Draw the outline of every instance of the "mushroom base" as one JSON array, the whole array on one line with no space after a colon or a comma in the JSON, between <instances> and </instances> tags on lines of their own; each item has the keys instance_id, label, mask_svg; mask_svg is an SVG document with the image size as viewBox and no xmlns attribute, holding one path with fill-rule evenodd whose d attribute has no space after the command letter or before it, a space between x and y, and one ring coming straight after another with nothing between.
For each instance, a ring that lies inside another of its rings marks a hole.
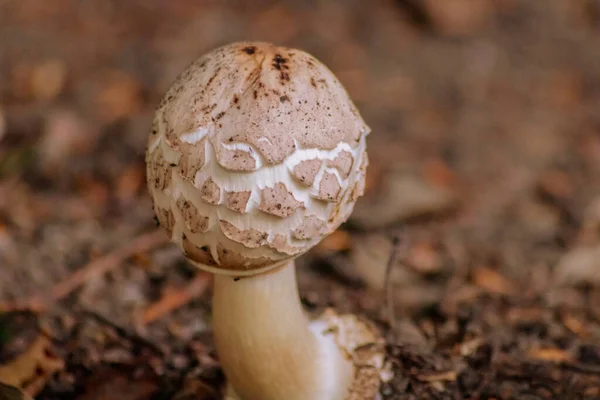
<instances>
[{"instance_id":1,"label":"mushroom base","mask_svg":"<svg viewBox=\"0 0 600 400\"><path fill-rule=\"evenodd\" d=\"M381 382L384 360L383 342L379 334L372 326L352 315L339 316L332 310L328 310L318 319L311 323L303 312L297 290L293 261L285 266L258 276L236 280L226 276L216 276L213 303L213 317L216 346L223 369L233 390L229 390L228 399L249 400L340 400L375 399Z\"/></svg>"}]
</instances>

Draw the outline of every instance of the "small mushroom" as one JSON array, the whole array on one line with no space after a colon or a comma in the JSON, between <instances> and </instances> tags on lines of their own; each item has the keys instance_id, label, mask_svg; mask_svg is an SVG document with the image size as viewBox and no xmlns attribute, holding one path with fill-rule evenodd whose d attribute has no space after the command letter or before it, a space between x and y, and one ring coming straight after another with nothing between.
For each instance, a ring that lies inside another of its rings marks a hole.
<instances>
[{"instance_id":1,"label":"small mushroom","mask_svg":"<svg viewBox=\"0 0 600 400\"><path fill-rule=\"evenodd\" d=\"M371 324L352 315L339 315L330 309L317 320L309 321L302 308L296 282L294 259L311 248L348 218L356 200L356 187L363 186L364 172L360 166L366 150L366 136L370 131L339 81L321 62L303 51L260 42L239 42L218 48L204 55L185 70L168 90L156 112L154 127L149 139L147 153L148 186L158 218L192 263L215 274L213 308L215 342L221 363L234 397L245 400L316 400L371 399L377 396L384 359L381 336ZM182 162L184 152L196 155ZM193 165L192 159L202 160L202 165ZM308 161L313 169L302 172Z\"/></svg>"}]
</instances>

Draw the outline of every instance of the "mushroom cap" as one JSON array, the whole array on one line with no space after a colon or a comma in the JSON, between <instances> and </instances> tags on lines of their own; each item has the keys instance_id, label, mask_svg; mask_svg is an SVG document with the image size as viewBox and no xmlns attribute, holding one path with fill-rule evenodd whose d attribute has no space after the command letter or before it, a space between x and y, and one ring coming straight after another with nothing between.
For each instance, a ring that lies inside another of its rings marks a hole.
<instances>
[{"instance_id":1,"label":"mushroom cap","mask_svg":"<svg viewBox=\"0 0 600 400\"><path fill-rule=\"evenodd\" d=\"M347 219L358 197L362 195L367 164L366 137L370 131L342 85L330 70L312 56L302 51L261 42L237 42L210 51L191 64L169 88L156 111L146 153L147 181L158 220L191 261L205 270L232 275L247 275L264 271L308 250Z\"/></svg>"}]
</instances>

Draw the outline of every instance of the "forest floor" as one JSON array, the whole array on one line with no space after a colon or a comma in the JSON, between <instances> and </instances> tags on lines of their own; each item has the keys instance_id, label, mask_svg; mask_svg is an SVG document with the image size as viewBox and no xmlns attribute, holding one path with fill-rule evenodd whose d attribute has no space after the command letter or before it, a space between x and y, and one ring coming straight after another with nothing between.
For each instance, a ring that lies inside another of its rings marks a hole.
<instances>
[{"instance_id":1,"label":"forest floor","mask_svg":"<svg viewBox=\"0 0 600 400\"><path fill-rule=\"evenodd\" d=\"M0 381L22 387L38 399L85 400L218 399L224 382L211 338L211 276L193 269L155 226L145 182L144 153L153 111L167 87L185 66L207 50L234 40L264 40L301 48L323 60L340 78L373 131L368 140L370 160L367 189L349 222L297 262L301 301L315 317L328 306L371 318L385 334L394 378L380 388L384 399L600 399L600 2L595 0L490 0L264 1L145 1L9 0L0 5ZM384 273L394 245L398 253L387 281Z\"/></svg>"}]
</instances>

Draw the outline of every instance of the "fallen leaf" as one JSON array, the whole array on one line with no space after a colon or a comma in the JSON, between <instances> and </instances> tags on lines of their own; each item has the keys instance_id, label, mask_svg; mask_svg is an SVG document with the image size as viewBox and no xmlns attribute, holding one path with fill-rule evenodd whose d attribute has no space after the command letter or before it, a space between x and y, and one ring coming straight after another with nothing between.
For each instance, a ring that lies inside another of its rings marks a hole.
<instances>
[{"instance_id":1,"label":"fallen leaf","mask_svg":"<svg viewBox=\"0 0 600 400\"><path fill-rule=\"evenodd\" d=\"M349 233L340 229L335 231L331 234L327 236L316 246L315 250L326 251L332 251L337 252L347 250L351 248L351 237Z\"/></svg>"},{"instance_id":2,"label":"fallen leaf","mask_svg":"<svg viewBox=\"0 0 600 400\"><path fill-rule=\"evenodd\" d=\"M443 263L440 256L431 243L425 242L417 242L415 243L411 243L407 258L407 265L409 266L421 274L431 274L439 272L443 268Z\"/></svg>"},{"instance_id":3,"label":"fallen leaf","mask_svg":"<svg viewBox=\"0 0 600 400\"><path fill-rule=\"evenodd\" d=\"M436 181L428 181L422 176L402 171L393 171L385 174L382 178L381 188L379 192L366 197L357 203L351 220L366 228L374 229L386 226L409 219L439 214L450 211L457 205L457 195L454 190Z\"/></svg>"},{"instance_id":4,"label":"fallen leaf","mask_svg":"<svg viewBox=\"0 0 600 400\"><path fill-rule=\"evenodd\" d=\"M426 162L423 168L423 174L426 180L442 187L451 187L456 184L456 178L454 173L444 161L438 158L433 158Z\"/></svg>"},{"instance_id":5,"label":"fallen leaf","mask_svg":"<svg viewBox=\"0 0 600 400\"><path fill-rule=\"evenodd\" d=\"M381 234L364 234L352 236L351 257L356 275L367 284L369 288L378 291L383 290L385 283L385 277L387 265L392 249L392 244L389 238ZM403 266L401 257L399 257L392 270L391 276L394 286L409 283L415 281L416 275L412 270L408 270Z\"/></svg>"},{"instance_id":6,"label":"fallen leaf","mask_svg":"<svg viewBox=\"0 0 600 400\"><path fill-rule=\"evenodd\" d=\"M142 105L141 90L140 84L136 78L121 71L111 71L106 78L98 95L97 100L97 106L101 117L107 121L111 121L134 114L139 111Z\"/></svg>"},{"instance_id":7,"label":"fallen leaf","mask_svg":"<svg viewBox=\"0 0 600 400\"><path fill-rule=\"evenodd\" d=\"M575 334L581 337L586 337L589 335L589 331L587 327L582 323L580 319L576 318L575 316L568 312L564 312L561 316L562 323L568 329Z\"/></svg>"},{"instance_id":8,"label":"fallen leaf","mask_svg":"<svg viewBox=\"0 0 600 400\"><path fill-rule=\"evenodd\" d=\"M568 285L589 284L600 285L600 246L580 246L572 249L562 256L558 262L554 274L554 281L560 285Z\"/></svg>"},{"instance_id":9,"label":"fallen leaf","mask_svg":"<svg viewBox=\"0 0 600 400\"><path fill-rule=\"evenodd\" d=\"M62 90L64 86L66 77L66 67L63 61L57 60L47 60L33 67L31 74L31 90L33 95L36 99L49 100L57 96Z\"/></svg>"},{"instance_id":10,"label":"fallen leaf","mask_svg":"<svg viewBox=\"0 0 600 400\"><path fill-rule=\"evenodd\" d=\"M564 350L556 348L533 348L528 353L528 357L535 360L551 362L560 363L570 361L572 360L572 356Z\"/></svg>"},{"instance_id":11,"label":"fallen leaf","mask_svg":"<svg viewBox=\"0 0 600 400\"><path fill-rule=\"evenodd\" d=\"M484 267L477 267L473 272L473 281L475 285L491 293L507 295L513 294L515 291L513 284L505 277L498 272L490 268Z\"/></svg>"},{"instance_id":12,"label":"fallen leaf","mask_svg":"<svg viewBox=\"0 0 600 400\"><path fill-rule=\"evenodd\" d=\"M485 341L481 338L474 338L470 340L469 340L458 345L458 349L461 356L465 357L469 356L475 352L484 342Z\"/></svg>"},{"instance_id":13,"label":"fallen leaf","mask_svg":"<svg viewBox=\"0 0 600 400\"><path fill-rule=\"evenodd\" d=\"M419 348L425 348L428 344L427 339L423 334L423 333L415 323L409 319L404 318L397 321L394 327L394 331L395 337L402 339L402 343Z\"/></svg>"},{"instance_id":14,"label":"fallen leaf","mask_svg":"<svg viewBox=\"0 0 600 400\"><path fill-rule=\"evenodd\" d=\"M36 340L31 344L27 350L11 361L8 364L0 365L0 382L17 387L31 395L34 396L42 389L55 372L62 370L64 367L64 362L54 354L50 340L45 336L40 334Z\"/></svg>"},{"instance_id":15,"label":"fallen leaf","mask_svg":"<svg viewBox=\"0 0 600 400\"><path fill-rule=\"evenodd\" d=\"M431 19L436 30L443 35L456 37L461 36L465 36L474 34L489 26L494 9L494 3L489 0L453 0L449 1L427 0L423 0L427 15Z\"/></svg>"}]
</instances>

